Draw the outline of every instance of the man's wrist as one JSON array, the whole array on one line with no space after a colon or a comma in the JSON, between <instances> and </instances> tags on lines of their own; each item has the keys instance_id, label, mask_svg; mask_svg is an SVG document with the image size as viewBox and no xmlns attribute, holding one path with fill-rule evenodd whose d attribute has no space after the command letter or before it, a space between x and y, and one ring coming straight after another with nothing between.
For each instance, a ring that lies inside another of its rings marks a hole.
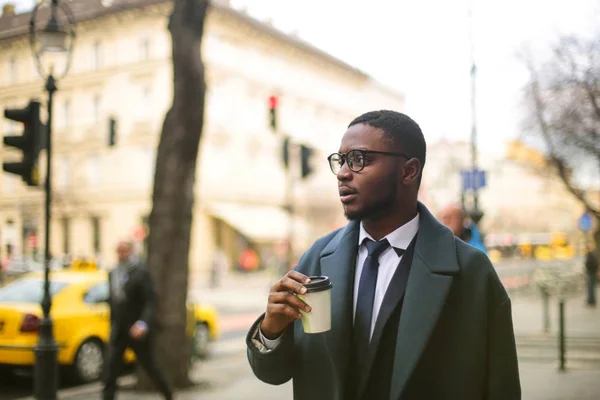
<instances>
[{"instance_id":1,"label":"man's wrist","mask_svg":"<svg viewBox=\"0 0 600 400\"><path fill-rule=\"evenodd\" d=\"M259 338L261 343L269 350L273 350L274 349L278 346L282 339L282 336L275 337L274 339L270 339L265 336L261 330L260 326L259 325L258 332Z\"/></svg>"},{"instance_id":2,"label":"man's wrist","mask_svg":"<svg viewBox=\"0 0 600 400\"><path fill-rule=\"evenodd\" d=\"M265 326L265 323L264 318L259 325L259 331L266 339L271 340L275 340L279 338L283 333L283 331L279 332L275 332L271 331L268 327Z\"/></svg>"}]
</instances>

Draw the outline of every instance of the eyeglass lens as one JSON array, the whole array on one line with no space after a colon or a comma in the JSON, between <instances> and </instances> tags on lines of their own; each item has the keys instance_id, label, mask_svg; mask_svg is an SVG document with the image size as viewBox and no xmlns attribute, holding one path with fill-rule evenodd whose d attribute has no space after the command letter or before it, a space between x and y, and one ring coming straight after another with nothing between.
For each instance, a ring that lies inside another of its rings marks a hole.
<instances>
[{"instance_id":1,"label":"eyeglass lens","mask_svg":"<svg viewBox=\"0 0 600 400\"><path fill-rule=\"evenodd\" d=\"M345 161L347 163L349 168L354 172L358 172L363 169L364 165L364 158L362 152L358 150L352 150L347 153L343 155L335 153L329 159L330 163L330 167L333 173L336 174L340 171Z\"/></svg>"}]
</instances>

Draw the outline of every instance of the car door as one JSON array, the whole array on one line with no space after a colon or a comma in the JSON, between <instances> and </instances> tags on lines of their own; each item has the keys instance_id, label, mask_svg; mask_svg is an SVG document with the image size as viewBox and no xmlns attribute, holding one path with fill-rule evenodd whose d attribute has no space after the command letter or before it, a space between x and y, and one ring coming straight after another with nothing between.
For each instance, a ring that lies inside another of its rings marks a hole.
<instances>
[{"instance_id":1,"label":"car door","mask_svg":"<svg viewBox=\"0 0 600 400\"><path fill-rule=\"evenodd\" d=\"M83 300L90 314L90 323L91 327L97 336L99 336L105 343L108 341L110 329L110 309L108 301L109 299L109 289L108 282L104 281L91 286L85 294Z\"/></svg>"}]
</instances>

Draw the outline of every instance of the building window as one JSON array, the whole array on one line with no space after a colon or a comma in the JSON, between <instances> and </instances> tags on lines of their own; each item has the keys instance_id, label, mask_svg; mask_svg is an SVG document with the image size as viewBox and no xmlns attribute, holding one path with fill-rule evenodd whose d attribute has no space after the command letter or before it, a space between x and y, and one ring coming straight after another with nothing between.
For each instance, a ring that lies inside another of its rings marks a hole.
<instances>
[{"instance_id":1,"label":"building window","mask_svg":"<svg viewBox=\"0 0 600 400\"><path fill-rule=\"evenodd\" d=\"M92 240L92 247L95 253L97 254L101 252L101 222L100 217L95 216L91 217Z\"/></svg>"},{"instance_id":2,"label":"building window","mask_svg":"<svg viewBox=\"0 0 600 400\"><path fill-rule=\"evenodd\" d=\"M10 85L16 83L17 79L17 62L15 58L13 57L8 61L7 74L7 79Z\"/></svg>"},{"instance_id":3,"label":"building window","mask_svg":"<svg viewBox=\"0 0 600 400\"><path fill-rule=\"evenodd\" d=\"M150 53L151 49L150 44L150 39L148 35L143 35L141 39L140 40L140 59L144 61L145 60L149 60L150 58Z\"/></svg>"},{"instance_id":4,"label":"building window","mask_svg":"<svg viewBox=\"0 0 600 400\"><path fill-rule=\"evenodd\" d=\"M63 217L61 221L62 227L62 240L63 254L70 254L70 226L71 221L69 217Z\"/></svg>"},{"instance_id":5,"label":"building window","mask_svg":"<svg viewBox=\"0 0 600 400\"><path fill-rule=\"evenodd\" d=\"M100 42L96 41L93 46L92 63L92 67L94 71L98 71L101 67L102 60L101 58L102 46Z\"/></svg>"},{"instance_id":6,"label":"building window","mask_svg":"<svg viewBox=\"0 0 600 400\"><path fill-rule=\"evenodd\" d=\"M93 122L94 124L98 124L100 120L100 116L101 100L99 95L95 95L92 101L92 110Z\"/></svg>"}]
</instances>

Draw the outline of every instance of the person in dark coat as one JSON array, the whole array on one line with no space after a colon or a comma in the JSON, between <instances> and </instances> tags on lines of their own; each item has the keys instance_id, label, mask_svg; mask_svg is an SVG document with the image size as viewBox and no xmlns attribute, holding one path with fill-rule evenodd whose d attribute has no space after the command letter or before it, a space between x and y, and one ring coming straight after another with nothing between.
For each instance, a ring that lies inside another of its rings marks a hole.
<instances>
[{"instance_id":1,"label":"person in dark coat","mask_svg":"<svg viewBox=\"0 0 600 400\"><path fill-rule=\"evenodd\" d=\"M103 396L103 400L114 400L117 387L116 382L123 366L123 354L128 347L134 350L137 360L146 371L166 400L173 399L172 392L163 375L154 362L151 346L155 299L151 276L146 266L133 256L133 245L128 242L119 242L117 252L119 262L116 268L109 273L111 327L105 376Z\"/></svg>"},{"instance_id":2,"label":"person in dark coat","mask_svg":"<svg viewBox=\"0 0 600 400\"><path fill-rule=\"evenodd\" d=\"M596 252L590 245L587 248L585 264L587 279L587 305L592 307L596 307L596 286L598 270L598 260Z\"/></svg>"},{"instance_id":3,"label":"person in dark coat","mask_svg":"<svg viewBox=\"0 0 600 400\"><path fill-rule=\"evenodd\" d=\"M384 110L363 114L351 122L342 139L339 151L328 158L332 172L337 176L339 196L346 216L350 221L346 226L318 239L299 261L297 266L271 288L265 313L258 318L249 331L246 339L248 361L255 375L268 384L279 385L293 379L294 400L404 400L423 399L476 400L519 400L521 391L510 299L486 255L455 237L451 230L440 224L417 198L426 155L426 145L420 127L405 114ZM310 276L328 276L331 281L331 330L318 334L306 334L302 326L300 309L310 313L311 307L295 295L304 293Z\"/></svg>"}]
</instances>

